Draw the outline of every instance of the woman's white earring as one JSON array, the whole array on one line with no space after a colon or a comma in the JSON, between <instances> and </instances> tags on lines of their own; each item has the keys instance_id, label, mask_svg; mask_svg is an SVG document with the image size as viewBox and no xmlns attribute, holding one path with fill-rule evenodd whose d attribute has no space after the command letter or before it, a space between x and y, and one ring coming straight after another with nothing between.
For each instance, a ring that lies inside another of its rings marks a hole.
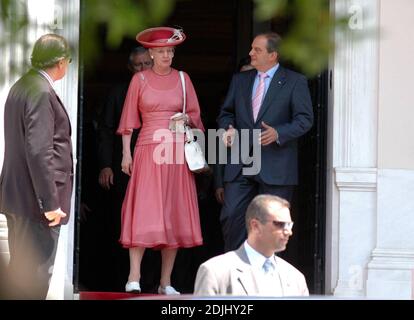
<instances>
[{"instance_id":1,"label":"woman's white earring","mask_svg":"<svg viewBox=\"0 0 414 320\"><path fill-rule=\"evenodd\" d=\"M151 59L154 59L153 55L152 57L151 55Z\"/></svg>"}]
</instances>

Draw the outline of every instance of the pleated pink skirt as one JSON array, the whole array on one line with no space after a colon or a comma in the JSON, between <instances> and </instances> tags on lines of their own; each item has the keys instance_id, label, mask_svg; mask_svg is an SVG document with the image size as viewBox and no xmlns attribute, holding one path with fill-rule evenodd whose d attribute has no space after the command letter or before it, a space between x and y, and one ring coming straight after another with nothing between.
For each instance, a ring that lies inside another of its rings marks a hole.
<instances>
[{"instance_id":1,"label":"pleated pink skirt","mask_svg":"<svg viewBox=\"0 0 414 320\"><path fill-rule=\"evenodd\" d=\"M202 239L196 189L194 176L189 170L186 163L176 164L158 164L154 161L153 156L157 144L149 144L145 145L137 145L134 154L132 175L129 181L122 207L120 242L124 248L138 247L155 248L159 249L166 248L192 247L202 245ZM176 151L174 144L174 156Z\"/></svg>"}]
</instances>

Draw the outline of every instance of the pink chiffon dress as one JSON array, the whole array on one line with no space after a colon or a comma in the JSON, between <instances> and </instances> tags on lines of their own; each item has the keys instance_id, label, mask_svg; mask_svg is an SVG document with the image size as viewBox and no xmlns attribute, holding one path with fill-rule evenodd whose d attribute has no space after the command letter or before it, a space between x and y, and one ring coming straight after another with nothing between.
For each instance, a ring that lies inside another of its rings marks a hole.
<instances>
[{"instance_id":1,"label":"pink chiffon dress","mask_svg":"<svg viewBox=\"0 0 414 320\"><path fill-rule=\"evenodd\" d=\"M171 133L168 129L171 116L182 111L183 103L183 93L178 71L174 69L167 75L159 75L150 69L135 74L130 83L117 133L122 134L130 134L133 129L141 128L134 152L132 171L122 206L120 242L124 248L138 247L154 248L161 249L165 248L192 247L202 245L202 239L195 181L193 174L188 168L184 160L184 142L172 134L173 139L157 139L157 133ZM200 116L200 110L198 100L192 83L188 75L184 73L186 85L187 99L187 114L191 117L194 127L204 131ZM174 161L158 161L163 157Z\"/></svg>"}]
</instances>

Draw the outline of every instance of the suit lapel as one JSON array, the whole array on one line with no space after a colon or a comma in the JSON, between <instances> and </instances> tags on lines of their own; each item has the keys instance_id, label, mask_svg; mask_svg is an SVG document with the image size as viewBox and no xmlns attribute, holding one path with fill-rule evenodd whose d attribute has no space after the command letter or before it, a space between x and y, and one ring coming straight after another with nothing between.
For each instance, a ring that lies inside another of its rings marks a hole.
<instances>
[{"instance_id":1,"label":"suit lapel","mask_svg":"<svg viewBox=\"0 0 414 320\"><path fill-rule=\"evenodd\" d=\"M281 65L279 67L272 79L272 80L267 91L263 102L258 114L257 118L256 123L260 123L260 121L266 111L273 103L274 106L274 101L276 96L277 97L286 81L286 74L284 69Z\"/></svg>"},{"instance_id":2,"label":"suit lapel","mask_svg":"<svg viewBox=\"0 0 414 320\"><path fill-rule=\"evenodd\" d=\"M64 105L60 98L54 90L52 87L52 90L56 98L63 109L69 120L69 116L65 107L64 106Z\"/></svg>"},{"instance_id":3,"label":"suit lapel","mask_svg":"<svg viewBox=\"0 0 414 320\"><path fill-rule=\"evenodd\" d=\"M258 71L254 72L249 72L248 76L248 80L244 82L243 87L243 93L245 98L246 104L245 102L246 112L252 124L253 123L254 123L253 113L252 104L252 96L253 86L257 72Z\"/></svg>"},{"instance_id":4,"label":"suit lapel","mask_svg":"<svg viewBox=\"0 0 414 320\"><path fill-rule=\"evenodd\" d=\"M290 279L288 270L285 267L285 266L279 257L276 256L276 264L278 269L279 277L283 295L290 295L291 289Z\"/></svg>"},{"instance_id":5,"label":"suit lapel","mask_svg":"<svg viewBox=\"0 0 414 320\"><path fill-rule=\"evenodd\" d=\"M71 135L71 131L70 118L65 107L63 103L55 91L53 87L47 79L40 73L36 71L34 71L37 75L41 77L41 79L42 79L47 82L50 91L55 97L66 116L68 120L69 124L69 135Z\"/></svg>"},{"instance_id":6,"label":"suit lapel","mask_svg":"<svg viewBox=\"0 0 414 320\"><path fill-rule=\"evenodd\" d=\"M55 89L51 88L52 91L60 105L64 112L68 120L69 124L69 135L71 135L71 131L70 118L67 112L66 108L65 108L63 103L57 94L54 90Z\"/></svg>"},{"instance_id":7,"label":"suit lapel","mask_svg":"<svg viewBox=\"0 0 414 320\"><path fill-rule=\"evenodd\" d=\"M255 279L254 273L251 266L244 248L243 244L236 252L240 259L239 263L235 266L235 270L238 283L239 283L246 295L256 295L258 291L258 286Z\"/></svg>"}]
</instances>

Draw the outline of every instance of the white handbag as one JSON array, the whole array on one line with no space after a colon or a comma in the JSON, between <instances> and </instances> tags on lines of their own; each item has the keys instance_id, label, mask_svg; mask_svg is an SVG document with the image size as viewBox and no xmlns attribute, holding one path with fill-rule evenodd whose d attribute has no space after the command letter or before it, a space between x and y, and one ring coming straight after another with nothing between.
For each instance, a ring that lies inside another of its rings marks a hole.
<instances>
[{"instance_id":1,"label":"white handbag","mask_svg":"<svg viewBox=\"0 0 414 320\"><path fill-rule=\"evenodd\" d=\"M184 146L185 158L190 171L197 173L205 171L209 168L202 149L197 141L194 140L194 135L192 130L189 126L185 125L185 133L186 137ZM186 114L186 97L185 80L184 75L182 71L179 72L183 91L183 114Z\"/></svg>"}]
</instances>

